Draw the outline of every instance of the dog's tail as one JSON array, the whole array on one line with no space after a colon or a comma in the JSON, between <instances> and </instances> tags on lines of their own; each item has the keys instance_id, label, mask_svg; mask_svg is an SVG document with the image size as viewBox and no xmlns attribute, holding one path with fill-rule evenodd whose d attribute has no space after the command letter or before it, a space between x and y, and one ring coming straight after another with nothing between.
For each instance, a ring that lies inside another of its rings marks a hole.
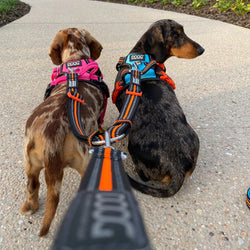
<instances>
[{"instance_id":1,"label":"dog's tail","mask_svg":"<svg viewBox=\"0 0 250 250\"><path fill-rule=\"evenodd\" d=\"M127 175L129 179L131 186L137 190L145 194L150 195L156 197L168 197L172 196L179 191L183 183L185 178L185 174L180 174L175 175L175 177L171 179L171 180L170 184L157 181L151 181L147 185L143 183L137 181L128 175Z\"/></svg>"}]
</instances>

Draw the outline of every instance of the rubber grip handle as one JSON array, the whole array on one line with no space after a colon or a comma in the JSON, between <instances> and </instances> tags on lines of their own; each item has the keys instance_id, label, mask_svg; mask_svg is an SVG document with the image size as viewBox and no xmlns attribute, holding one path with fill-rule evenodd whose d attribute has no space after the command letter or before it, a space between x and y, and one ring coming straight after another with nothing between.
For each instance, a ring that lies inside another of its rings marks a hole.
<instances>
[{"instance_id":1,"label":"rubber grip handle","mask_svg":"<svg viewBox=\"0 0 250 250\"><path fill-rule=\"evenodd\" d=\"M81 182L79 190L66 214L51 249L56 250L82 249L89 250L120 250L124 249L128 250L147 250L151 249L142 218L137 203L133 194L122 163L121 152L109 147L104 148L95 148L84 177ZM104 182L107 180L104 186L102 184L102 177ZM105 192L105 188L110 190Z\"/></svg>"}]
</instances>

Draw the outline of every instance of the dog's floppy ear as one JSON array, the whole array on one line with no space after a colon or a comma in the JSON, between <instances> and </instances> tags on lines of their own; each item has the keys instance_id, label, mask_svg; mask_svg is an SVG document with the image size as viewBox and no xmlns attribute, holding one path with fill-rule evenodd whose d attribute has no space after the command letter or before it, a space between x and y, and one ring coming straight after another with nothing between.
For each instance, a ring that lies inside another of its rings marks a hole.
<instances>
[{"instance_id":1,"label":"dog's floppy ear","mask_svg":"<svg viewBox=\"0 0 250 250\"><path fill-rule=\"evenodd\" d=\"M87 44L89 47L91 55L91 59L95 60L99 58L100 55L103 48L101 44L91 35L88 31L84 30L85 36L84 35Z\"/></svg>"},{"instance_id":2,"label":"dog's floppy ear","mask_svg":"<svg viewBox=\"0 0 250 250\"><path fill-rule=\"evenodd\" d=\"M145 33L145 37L144 48L145 52L153 57L157 62L162 63L167 59L167 52L165 43L162 30L160 26L153 26Z\"/></svg>"},{"instance_id":3,"label":"dog's floppy ear","mask_svg":"<svg viewBox=\"0 0 250 250\"><path fill-rule=\"evenodd\" d=\"M52 62L56 65L60 65L62 62L61 54L63 47L63 40L61 35L61 31L59 31L56 35L50 47L49 51L49 55L51 58Z\"/></svg>"}]
</instances>

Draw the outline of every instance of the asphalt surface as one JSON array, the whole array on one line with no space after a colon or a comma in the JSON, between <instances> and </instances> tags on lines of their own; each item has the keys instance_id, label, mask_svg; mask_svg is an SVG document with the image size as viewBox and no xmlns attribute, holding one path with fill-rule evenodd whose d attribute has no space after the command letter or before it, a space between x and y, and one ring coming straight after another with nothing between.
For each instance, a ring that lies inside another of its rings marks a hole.
<instances>
[{"instance_id":1,"label":"asphalt surface","mask_svg":"<svg viewBox=\"0 0 250 250\"><path fill-rule=\"evenodd\" d=\"M101 56L98 60L106 81L112 91L116 74L115 65L120 56L125 56L140 37L154 21L165 18L173 19L184 25L186 33L206 49L205 53L199 58L188 60L172 58L166 62L167 72L174 80L176 85L176 94L189 122L198 133L201 145L198 163L193 175L186 181L180 191L173 197L164 199L154 198L135 191L152 245L156 249L250 249L250 210L246 207L245 198L247 189L250 185L249 151L250 119L250 30L218 21L165 11L93 1L79 0L70 1L62 0L25 0L33 7L28 15L0 29L0 108L1 112L0 129L0 249L49 249L56 231L78 187L80 180L78 174L70 170L66 170L59 206L48 236L44 238L38 237L45 206L46 191L44 177L41 173L40 208L33 216L22 216L19 211L25 196L26 186L26 177L24 172L22 150L25 121L33 108L42 101L45 88L49 82L53 67L48 54L49 47L57 31L69 27L85 28L97 39L101 42L104 48ZM117 117L117 112L110 100L106 118L106 126L110 125ZM129 159L126 164L127 169L132 166Z\"/></svg>"}]
</instances>

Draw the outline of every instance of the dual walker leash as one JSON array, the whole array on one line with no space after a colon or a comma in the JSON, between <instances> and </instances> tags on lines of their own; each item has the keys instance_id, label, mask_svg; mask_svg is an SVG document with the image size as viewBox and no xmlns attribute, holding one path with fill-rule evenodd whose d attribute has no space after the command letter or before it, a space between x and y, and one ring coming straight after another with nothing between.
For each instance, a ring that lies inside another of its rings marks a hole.
<instances>
[{"instance_id":1,"label":"dual walker leash","mask_svg":"<svg viewBox=\"0 0 250 250\"><path fill-rule=\"evenodd\" d=\"M68 117L74 134L77 138L91 146L104 146L91 148L92 156L77 194L69 208L59 229L52 247L53 250L69 250L73 249L98 250L150 250L151 248L137 202L132 192L126 173L125 173L122 160L127 158L123 152L114 149L110 144L125 137L128 133L138 105L141 94L140 79L142 73L135 64L133 70L125 69L125 75L130 74L130 82L126 91L127 95L125 103L118 118L110 128L103 134L96 131L89 136L85 134L81 122L80 110L81 105L84 101L77 91L78 83L78 79L77 74L73 71L67 75L68 79L67 94L69 98L67 108ZM246 204L250 209L250 188L247 193ZM169 84L171 79L167 78Z\"/></svg>"},{"instance_id":2,"label":"dual walker leash","mask_svg":"<svg viewBox=\"0 0 250 250\"><path fill-rule=\"evenodd\" d=\"M126 136L132 126L132 122L136 112L139 102L140 98L142 95L140 82L143 75L152 70L152 68L157 62L153 61L145 67L142 71L138 69L141 63L139 62L133 62L133 69L125 69L123 74L124 78L129 76L129 82L126 91L126 99L119 115L117 119L112 126L107 129L110 135L110 139L111 143L116 142ZM100 146L105 144L104 135L98 131L94 131L91 135L86 135L81 124L81 104L84 102L82 96L77 92L78 84L77 74L72 70L72 73L68 74L67 79L67 94L69 98L67 106L67 113L70 125L73 132L76 137L81 141L88 144L90 146Z\"/></svg>"},{"instance_id":3,"label":"dual walker leash","mask_svg":"<svg viewBox=\"0 0 250 250\"><path fill-rule=\"evenodd\" d=\"M80 121L80 106L83 100L77 91L78 82L76 73L68 74L68 79L67 94L69 98L67 108L68 117L75 136L80 140L90 145L98 146L105 145L104 147L95 147L91 150L92 156L84 176L82 180L77 194L69 208L60 227L52 247L53 250L74 249L97 250L150 250L151 248L137 202L132 192L129 181L125 172L122 160L127 157L124 153L113 148L110 144L125 137L128 133L132 125L132 121L135 115L141 94L140 80L141 74L139 70L135 69L130 71L131 79L127 92L126 100L119 116L112 126L106 131L104 135L96 131L89 136L85 134Z\"/></svg>"}]
</instances>

